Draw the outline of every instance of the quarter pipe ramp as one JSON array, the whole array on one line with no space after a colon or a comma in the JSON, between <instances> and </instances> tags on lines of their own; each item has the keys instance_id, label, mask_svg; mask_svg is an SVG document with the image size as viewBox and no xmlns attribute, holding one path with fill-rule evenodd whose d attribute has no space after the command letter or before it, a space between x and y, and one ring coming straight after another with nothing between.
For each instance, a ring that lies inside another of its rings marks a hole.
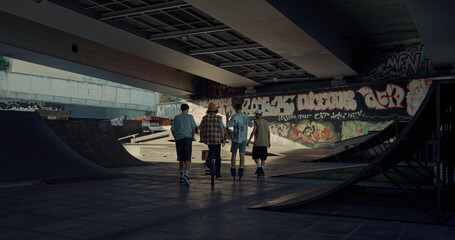
<instances>
[{"instance_id":1,"label":"quarter pipe ramp","mask_svg":"<svg viewBox=\"0 0 455 240\"><path fill-rule=\"evenodd\" d=\"M0 111L0 131L3 135L0 139L0 184L17 182L42 181L53 183L72 181L114 177L118 175L86 159L73 150L58 137L48 126L38 113L30 112Z\"/></svg>"},{"instance_id":2,"label":"quarter pipe ramp","mask_svg":"<svg viewBox=\"0 0 455 240\"><path fill-rule=\"evenodd\" d=\"M113 131L111 124L108 120L86 119L71 119L67 120L47 120L48 124L60 138L74 150L87 159L97 164L107 168L140 166L149 165L149 164L138 159L129 154L119 142Z\"/></svg>"},{"instance_id":3,"label":"quarter pipe ramp","mask_svg":"<svg viewBox=\"0 0 455 240\"><path fill-rule=\"evenodd\" d=\"M414 117L411 121L389 146L381 154L377 155L369 165L349 179L343 182L338 182L321 185L283 196L277 199L271 200L252 207L257 208L276 210L285 210L306 205L327 197L359 182L377 175L382 174L389 176L389 180L393 183L407 195L412 198L411 194L406 194L408 191L401 185L394 181L385 171L392 169L398 172L397 164L402 162L408 164L411 168L413 164L420 164L413 154L422 147L434 141L432 139L437 138L438 145L437 150L434 155L437 156L434 160L438 170L436 174L428 171L426 174L431 174L432 178L426 179L428 184L424 187L406 177L405 174L401 173L413 188L421 191L428 186L433 188L432 192L437 196L432 198L438 200L430 206L422 206L422 208L439 209L439 212L445 203L450 202L447 198L453 195L454 188L453 171L454 157L453 143L454 145L453 122L455 102L451 96L455 90L455 81L451 80L446 80L442 81L434 81L419 109ZM432 211L426 211L432 215ZM421 169L425 169L422 164ZM425 174L420 174L424 178Z\"/></svg>"}]
</instances>

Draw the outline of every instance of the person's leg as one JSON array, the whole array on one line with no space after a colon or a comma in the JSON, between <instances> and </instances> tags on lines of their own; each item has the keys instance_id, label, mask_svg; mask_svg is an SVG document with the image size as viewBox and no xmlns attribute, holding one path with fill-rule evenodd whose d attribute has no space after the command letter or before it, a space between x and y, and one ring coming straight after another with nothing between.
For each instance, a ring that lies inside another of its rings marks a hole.
<instances>
[{"instance_id":1,"label":"person's leg","mask_svg":"<svg viewBox=\"0 0 455 240\"><path fill-rule=\"evenodd\" d=\"M185 171L189 171L190 170L191 162L192 161L185 161ZM187 173L186 175L188 175Z\"/></svg>"},{"instance_id":2,"label":"person's leg","mask_svg":"<svg viewBox=\"0 0 455 240\"><path fill-rule=\"evenodd\" d=\"M181 175L184 175L185 165L184 161L179 161L179 167Z\"/></svg>"},{"instance_id":3,"label":"person's leg","mask_svg":"<svg viewBox=\"0 0 455 240\"><path fill-rule=\"evenodd\" d=\"M190 138L185 138L184 143L184 158L183 158L185 162L184 173L185 176L188 176L189 174L190 166L191 162L192 148L192 139Z\"/></svg>"},{"instance_id":4,"label":"person's leg","mask_svg":"<svg viewBox=\"0 0 455 240\"><path fill-rule=\"evenodd\" d=\"M265 168L265 162L267 158L268 154L267 149L267 147L261 147L261 157L260 155L261 162L261 166L260 175L263 176L265 175L264 166Z\"/></svg>"},{"instance_id":5,"label":"person's leg","mask_svg":"<svg viewBox=\"0 0 455 240\"><path fill-rule=\"evenodd\" d=\"M238 176L241 177L243 176L244 172L245 152L246 154L246 141L243 141L243 142L239 144L239 159L240 157L239 163L239 167Z\"/></svg>"},{"instance_id":6,"label":"person's leg","mask_svg":"<svg viewBox=\"0 0 455 240\"><path fill-rule=\"evenodd\" d=\"M238 144L234 142L231 143L231 147L230 151L232 155L231 156L231 168L235 168L236 164L236 158L237 150L238 146L237 146Z\"/></svg>"},{"instance_id":7,"label":"person's leg","mask_svg":"<svg viewBox=\"0 0 455 240\"><path fill-rule=\"evenodd\" d=\"M232 153L231 158L231 169L230 167L231 176L235 177L236 175L235 164L236 166L236 153Z\"/></svg>"},{"instance_id":8,"label":"person's leg","mask_svg":"<svg viewBox=\"0 0 455 240\"><path fill-rule=\"evenodd\" d=\"M244 166L244 159L245 161L244 157L246 152L246 144L247 142L245 141L239 144L239 150L240 162L239 164L242 169Z\"/></svg>"},{"instance_id":9,"label":"person's leg","mask_svg":"<svg viewBox=\"0 0 455 240\"><path fill-rule=\"evenodd\" d=\"M253 151L252 155L253 159L257 165L257 169L255 173L256 174L258 174L260 172L261 164L259 160L260 156L260 148L256 147L253 146Z\"/></svg>"},{"instance_id":10,"label":"person's leg","mask_svg":"<svg viewBox=\"0 0 455 240\"><path fill-rule=\"evenodd\" d=\"M240 161L239 165L240 165L241 168L245 167L244 166L245 158L245 154L243 153L239 153Z\"/></svg>"},{"instance_id":11,"label":"person's leg","mask_svg":"<svg viewBox=\"0 0 455 240\"><path fill-rule=\"evenodd\" d=\"M236 153L232 152L231 159L231 168L235 168L236 164Z\"/></svg>"},{"instance_id":12,"label":"person's leg","mask_svg":"<svg viewBox=\"0 0 455 240\"><path fill-rule=\"evenodd\" d=\"M184 181L183 177L184 175L184 162L182 160L182 154L183 156L182 150L183 152L182 146L182 142L181 140L177 140L176 143L177 161L179 162L180 178L180 183L183 183Z\"/></svg>"},{"instance_id":13,"label":"person's leg","mask_svg":"<svg viewBox=\"0 0 455 240\"><path fill-rule=\"evenodd\" d=\"M233 176L235 179L236 173L235 167L236 165L236 157L237 153L238 145L236 142L232 142L231 145L231 170L230 168L231 176Z\"/></svg>"}]
</instances>

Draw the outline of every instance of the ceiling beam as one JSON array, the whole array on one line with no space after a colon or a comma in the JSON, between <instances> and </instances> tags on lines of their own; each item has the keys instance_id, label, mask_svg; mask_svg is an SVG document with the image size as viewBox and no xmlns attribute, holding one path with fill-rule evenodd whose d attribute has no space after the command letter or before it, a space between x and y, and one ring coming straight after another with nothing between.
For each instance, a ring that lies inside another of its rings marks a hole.
<instances>
[{"instance_id":1,"label":"ceiling beam","mask_svg":"<svg viewBox=\"0 0 455 240\"><path fill-rule=\"evenodd\" d=\"M221 26L216 26L201 28L188 30L172 32L156 34L151 35L149 39L152 40L160 40L174 38L182 36L188 36L204 34L212 33L216 32L225 31L231 30L231 28L224 25L219 25Z\"/></svg>"},{"instance_id":2,"label":"ceiling beam","mask_svg":"<svg viewBox=\"0 0 455 240\"><path fill-rule=\"evenodd\" d=\"M107 20L111 19L124 17L128 16L141 14L154 12L161 11L173 8L179 7L190 6L189 4L183 1L174 1L172 2L168 2L157 4L140 7L128 9L112 12L101 14L98 19L101 20Z\"/></svg>"},{"instance_id":3,"label":"ceiling beam","mask_svg":"<svg viewBox=\"0 0 455 240\"><path fill-rule=\"evenodd\" d=\"M264 80L260 82L262 83L273 83L294 82L305 81L320 80L316 77L297 77L293 78L279 78Z\"/></svg>"},{"instance_id":4,"label":"ceiling beam","mask_svg":"<svg viewBox=\"0 0 455 240\"><path fill-rule=\"evenodd\" d=\"M252 49L263 48L263 46L259 44L243 44L245 45L240 45L223 47L219 47L203 49L193 50L188 52L188 55L194 56L197 55L210 54L223 52L236 51L247 50Z\"/></svg>"},{"instance_id":5,"label":"ceiling beam","mask_svg":"<svg viewBox=\"0 0 455 240\"><path fill-rule=\"evenodd\" d=\"M248 73L243 76L248 77L253 77L257 76L274 75L287 74L300 73L306 73L306 71L302 69L294 69L292 70L275 71L265 72L258 72Z\"/></svg>"},{"instance_id":6,"label":"ceiling beam","mask_svg":"<svg viewBox=\"0 0 455 240\"><path fill-rule=\"evenodd\" d=\"M280 62L287 61L286 59L282 58L276 58L274 59L267 59L255 60L245 61L231 62L223 63L219 64L219 67L223 68L230 67L243 66L248 65L263 64Z\"/></svg>"},{"instance_id":7,"label":"ceiling beam","mask_svg":"<svg viewBox=\"0 0 455 240\"><path fill-rule=\"evenodd\" d=\"M335 76L354 76L358 75L353 69L353 54L350 42L346 39L341 39L338 29L332 24L330 20L316 5L313 1L291 0L264 0L260 1L248 0L185 0L193 6L230 27L243 35L267 48L319 78L329 78Z\"/></svg>"},{"instance_id":8,"label":"ceiling beam","mask_svg":"<svg viewBox=\"0 0 455 240\"><path fill-rule=\"evenodd\" d=\"M3 32L0 36L0 54L23 60L37 63L60 69L78 73L150 90L182 96L188 96L196 93L192 82L196 76L148 59L71 34L10 14L0 11L0 28Z\"/></svg>"}]
</instances>

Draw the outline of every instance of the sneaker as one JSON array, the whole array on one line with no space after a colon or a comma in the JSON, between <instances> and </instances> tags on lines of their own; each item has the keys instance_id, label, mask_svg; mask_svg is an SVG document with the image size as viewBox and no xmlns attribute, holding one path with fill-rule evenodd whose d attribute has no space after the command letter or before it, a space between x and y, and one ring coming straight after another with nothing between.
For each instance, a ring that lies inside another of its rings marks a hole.
<instances>
[{"instance_id":1,"label":"sneaker","mask_svg":"<svg viewBox=\"0 0 455 240\"><path fill-rule=\"evenodd\" d=\"M230 170L231 172L231 174L234 178L236 175L236 169L235 168L231 168Z\"/></svg>"},{"instance_id":2,"label":"sneaker","mask_svg":"<svg viewBox=\"0 0 455 240\"><path fill-rule=\"evenodd\" d=\"M179 182L180 183L185 183L185 180L183 176L181 176Z\"/></svg>"},{"instance_id":3,"label":"sneaker","mask_svg":"<svg viewBox=\"0 0 455 240\"><path fill-rule=\"evenodd\" d=\"M256 174L257 174L261 171L259 170L263 168L258 167L255 173Z\"/></svg>"},{"instance_id":4,"label":"sneaker","mask_svg":"<svg viewBox=\"0 0 455 240\"><path fill-rule=\"evenodd\" d=\"M238 176L241 177L243 176L244 172L244 168L239 168L238 172Z\"/></svg>"},{"instance_id":5,"label":"sneaker","mask_svg":"<svg viewBox=\"0 0 455 240\"><path fill-rule=\"evenodd\" d=\"M217 174L216 175L216 179L221 180L222 178L221 174L219 173Z\"/></svg>"},{"instance_id":6,"label":"sneaker","mask_svg":"<svg viewBox=\"0 0 455 240\"><path fill-rule=\"evenodd\" d=\"M183 178L185 182L189 185L191 184L188 176L185 175Z\"/></svg>"}]
</instances>

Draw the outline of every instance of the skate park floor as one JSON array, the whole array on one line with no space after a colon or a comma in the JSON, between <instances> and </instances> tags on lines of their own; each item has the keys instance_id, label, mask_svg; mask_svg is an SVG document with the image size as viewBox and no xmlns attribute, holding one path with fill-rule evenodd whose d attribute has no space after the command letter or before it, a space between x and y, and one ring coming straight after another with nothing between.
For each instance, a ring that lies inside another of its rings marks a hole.
<instances>
[{"instance_id":1,"label":"skate park floor","mask_svg":"<svg viewBox=\"0 0 455 240\"><path fill-rule=\"evenodd\" d=\"M190 174L191 186L178 184L179 175L177 162L173 154L174 148L167 146L159 153L167 156L150 156L146 153L139 159L151 162L149 166L122 168L113 170L130 177L53 185L42 183L31 183L0 185L0 239L32 239L36 240L79 239L189 239L298 239L323 240L342 239L346 240L365 239L454 239L455 228L437 225L312 214L257 210L248 208L265 201L334 180L283 178L271 177L282 174L347 166L353 165L346 163L332 163L302 162L302 160L319 157L331 152L327 150L315 150L301 149L288 151L284 148L271 148L269 152L276 153L267 160L265 179L257 179L254 174L255 166L250 156L246 156L246 172L241 181L233 181L229 173L230 161L229 151L223 151L222 171L223 179L217 180L214 187L210 187L210 179L206 174L199 154L202 148L197 146L193 147L194 157Z\"/></svg>"}]
</instances>

